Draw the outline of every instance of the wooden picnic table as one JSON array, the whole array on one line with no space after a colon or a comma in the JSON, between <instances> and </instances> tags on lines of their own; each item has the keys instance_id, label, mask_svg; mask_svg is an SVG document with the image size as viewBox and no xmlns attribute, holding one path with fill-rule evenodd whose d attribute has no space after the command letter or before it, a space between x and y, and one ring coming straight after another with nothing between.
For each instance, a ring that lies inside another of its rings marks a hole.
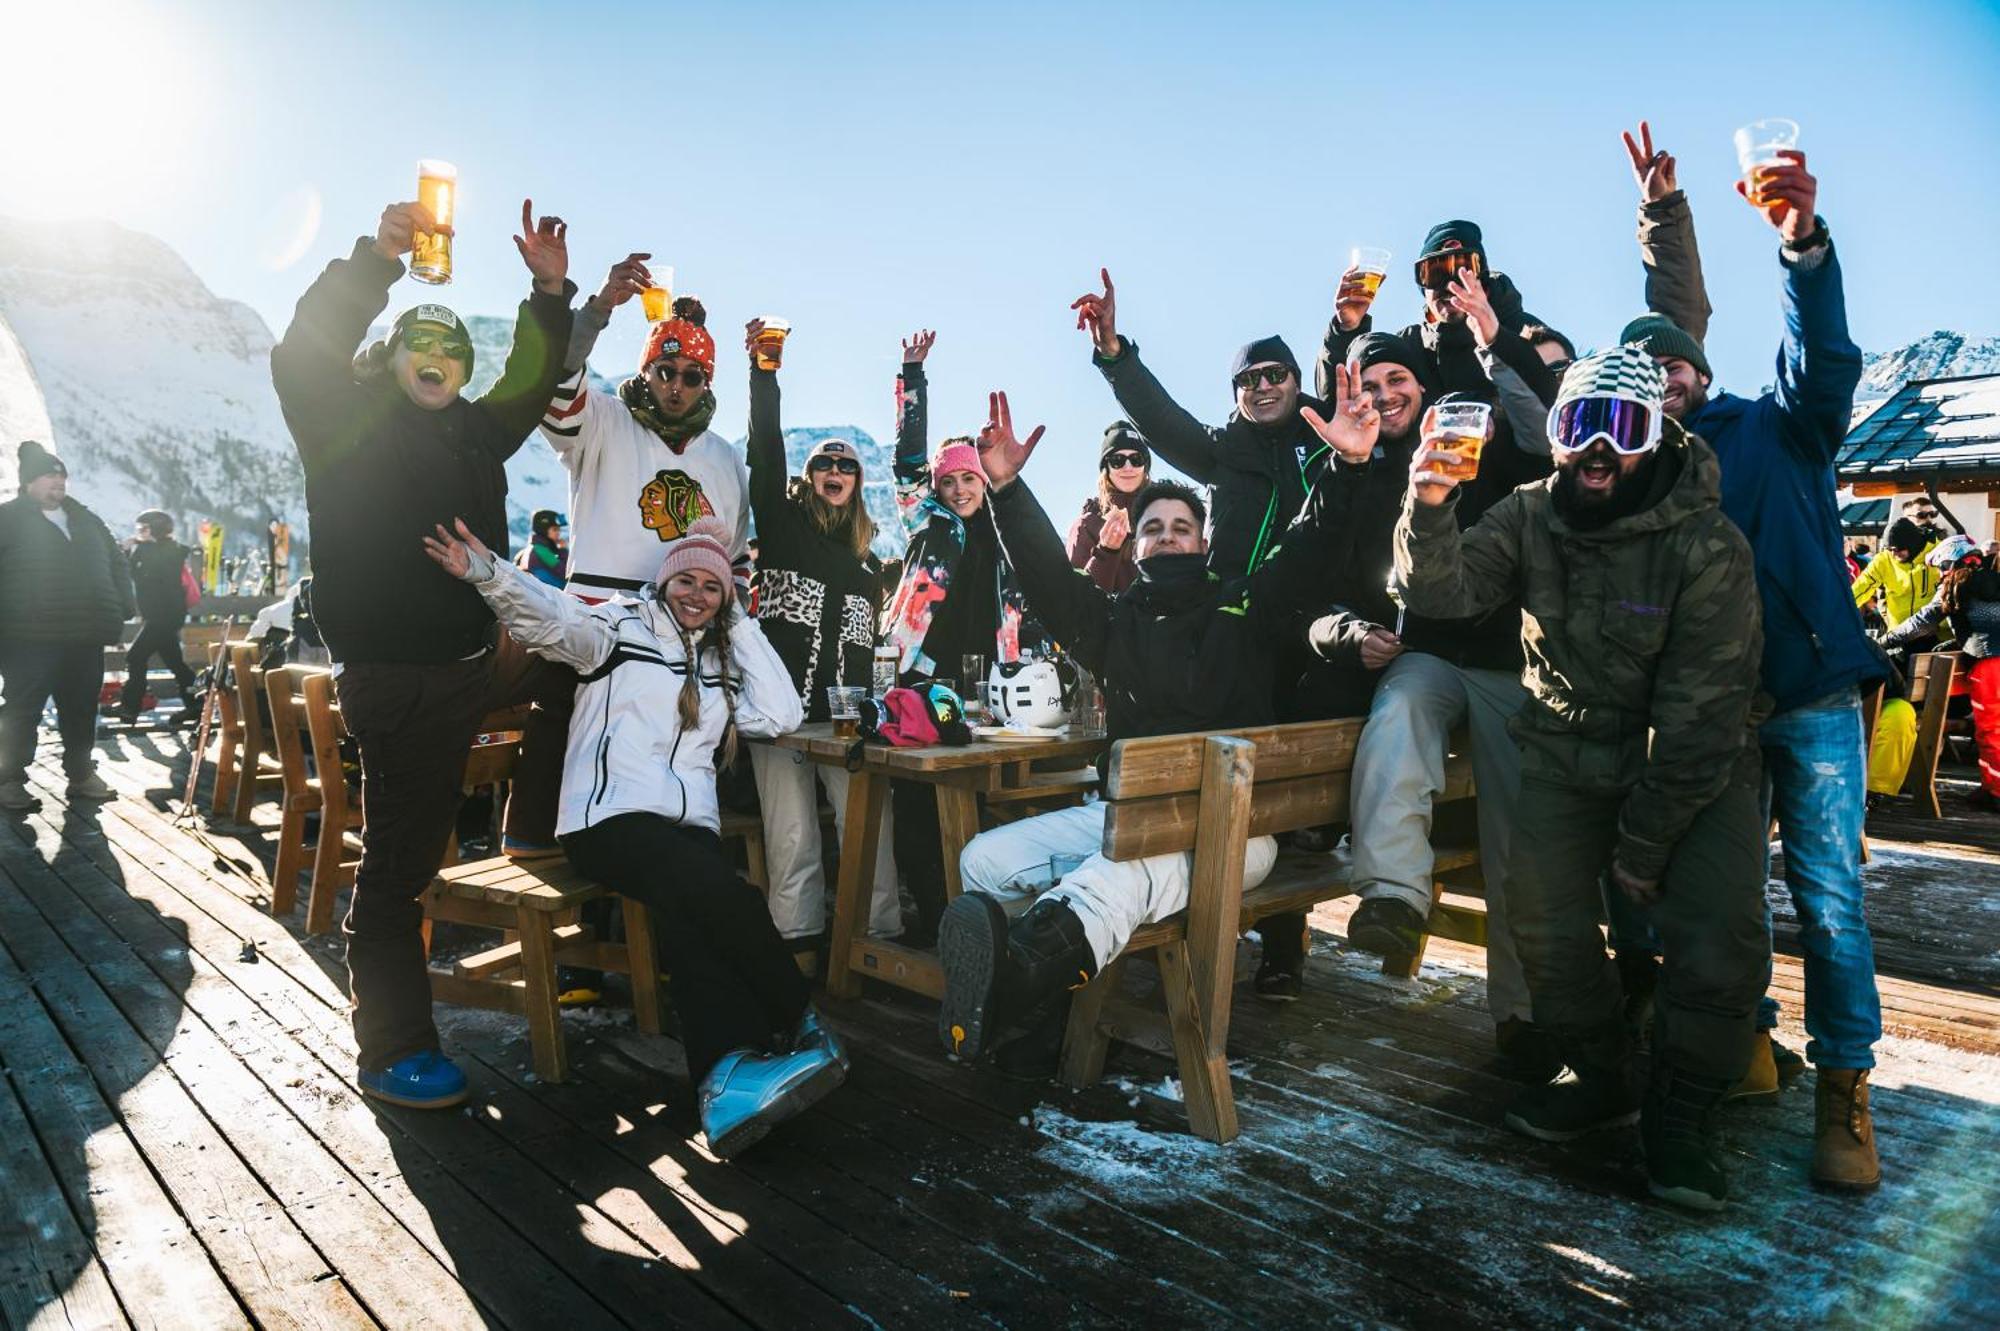
<instances>
[{"instance_id":1,"label":"wooden picnic table","mask_svg":"<svg viewBox=\"0 0 2000 1331\"><path fill-rule=\"evenodd\" d=\"M965 746L894 747L883 744L864 745L862 766L850 778L825 988L835 997L856 997L863 975L934 997L943 997L943 974L936 955L889 941L868 938L862 926L869 900L890 780L920 781L936 788L947 902L960 893L959 853L979 831L980 798L1034 789L1036 764L1061 759L1078 766L1095 757L1107 741L1100 731L1025 741L976 740ZM814 762L844 766L855 741L833 737L831 722L809 724L770 743L803 752Z\"/></svg>"}]
</instances>

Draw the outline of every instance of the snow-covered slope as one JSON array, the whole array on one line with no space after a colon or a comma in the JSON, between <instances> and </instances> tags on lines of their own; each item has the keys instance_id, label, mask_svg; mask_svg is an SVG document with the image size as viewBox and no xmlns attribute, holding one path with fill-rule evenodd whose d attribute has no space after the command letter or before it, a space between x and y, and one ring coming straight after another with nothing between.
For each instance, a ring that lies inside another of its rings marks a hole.
<instances>
[{"instance_id":1,"label":"snow-covered slope","mask_svg":"<svg viewBox=\"0 0 2000 1331\"><path fill-rule=\"evenodd\" d=\"M0 318L0 499L11 496L18 487L17 450L19 442L30 438L47 444L53 439L53 431L41 390L25 351L4 318Z\"/></svg>"},{"instance_id":2,"label":"snow-covered slope","mask_svg":"<svg viewBox=\"0 0 2000 1331\"><path fill-rule=\"evenodd\" d=\"M1855 399L1854 423L1864 419L1872 410L1910 380L2000 373L2000 337L1974 337L1948 330L1938 330L1899 348L1864 355L1864 374Z\"/></svg>"}]
</instances>

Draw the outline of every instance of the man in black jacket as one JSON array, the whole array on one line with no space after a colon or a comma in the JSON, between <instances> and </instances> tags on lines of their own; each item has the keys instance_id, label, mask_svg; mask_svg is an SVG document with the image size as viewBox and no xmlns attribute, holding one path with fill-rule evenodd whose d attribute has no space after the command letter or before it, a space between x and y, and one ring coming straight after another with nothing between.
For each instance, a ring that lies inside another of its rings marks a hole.
<instances>
[{"instance_id":1,"label":"man in black jacket","mask_svg":"<svg viewBox=\"0 0 2000 1331\"><path fill-rule=\"evenodd\" d=\"M1244 727L1273 721L1271 660L1299 623L1296 614L1317 569L1319 532L1298 526L1252 576L1217 569L1203 534L1204 506L1195 491L1168 480L1150 483L1133 504L1138 578L1116 597L1070 566L1061 539L1029 489L1015 480L1033 448L1017 441L1003 410L980 437L996 522L1018 581L1052 635L1103 683L1109 739ZM968 1059L980 1056L1016 1021L1037 1025L1027 1041L1047 1056L1048 1002L1116 957L1135 928L1181 910L1187 899L1193 856L1179 853L1117 863L1096 854L1103 837L1104 805L1095 804L1045 814L976 836L961 853L964 893L946 909L938 943L947 981L939 1032L946 1049ZM1246 851L1245 886L1261 882L1275 860L1275 841L1252 837ZM1047 865L1053 853L1087 857L1052 889ZM1040 897L1011 927L1000 902ZM1328 425L1338 439L1356 430L1358 411Z\"/></svg>"},{"instance_id":2,"label":"man in black jacket","mask_svg":"<svg viewBox=\"0 0 2000 1331\"><path fill-rule=\"evenodd\" d=\"M1104 291L1082 295L1072 306L1094 343L1094 362L1111 385L1121 407L1160 457L1210 490L1214 510L1209 542L1213 567L1226 578L1252 572L1275 549L1325 463L1327 447L1301 418L1300 407L1324 408L1302 393L1299 363L1281 337L1270 336L1240 348L1230 370L1237 405L1224 427L1206 426L1177 404L1140 360L1137 345L1119 335L1116 324L1115 291L1107 270L1101 270Z\"/></svg>"},{"instance_id":3,"label":"man in black jacket","mask_svg":"<svg viewBox=\"0 0 2000 1331\"><path fill-rule=\"evenodd\" d=\"M120 716L128 725L136 722L141 712L150 660L157 656L174 677L186 719L193 719L196 708L193 692L194 677L185 660L179 634L189 609L183 577L189 548L172 539L173 523L171 516L160 509L147 509L136 518L134 535L125 548L142 627L127 651L127 679L120 698Z\"/></svg>"},{"instance_id":4,"label":"man in black jacket","mask_svg":"<svg viewBox=\"0 0 2000 1331\"><path fill-rule=\"evenodd\" d=\"M473 588L444 574L423 554L422 538L459 515L492 548L507 547L505 461L524 443L551 401L571 327L565 227L559 218L533 219L527 202L516 244L534 279L502 377L477 401L459 395L471 369L472 345L462 321L442 304L422 303L398 318L387 341L354 355L419 233L442 230L419 203L399 203L384 210L376 236L358 240L350 257L334 261L302 298L285 336L272 353L273 381L304 467L313 541L315 619L333 658L343 715L359 746L363 775L364 849L345 929L362 1091L389 1102L424 1108L454 1105L465 1097L464 1075L442 1055L432 1017L418 895L438 869L453 822L466 750L486 711L531 697L544 673L532 657L497 637L493 615Z\"/></svg>"},{"instance_id":5,"label":"man in black jacket","mask_svg":"<svg viewBox=\"0 0 2000 1331\"><path fill-rule=\"evenodd\" d=\"M100 518L68 495L66 465L37 441L24 441L18 449L20 494L0 507L0 677L4 677L4 705L0 705L0 809L23 811L38 805L24 784L45 703L54 699L71 799L111 799L116 793L95 772L92 754L104 645L117 642L133 607L130 582L117 544Z\"/></svg>"}]
</instances>

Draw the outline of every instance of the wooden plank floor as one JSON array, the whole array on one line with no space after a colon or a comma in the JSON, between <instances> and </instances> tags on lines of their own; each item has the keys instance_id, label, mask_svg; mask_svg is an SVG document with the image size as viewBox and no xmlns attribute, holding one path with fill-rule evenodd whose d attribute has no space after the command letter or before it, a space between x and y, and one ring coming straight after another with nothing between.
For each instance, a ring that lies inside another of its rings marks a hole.
<instances>
[{"instance_id":1,"label":"wooden plank floor","mask_svg":"<svg viewBox=\"0 0 2000 1331\"><path fill-rule=\"evenodd\" d=\"M1244 1136L1219 1148L1187 1135L1169 1060L1121 1048L1105 1083L1085 1094L998 1085L938 1053L931 1004L887 993L828 1009L856 1055L849 1086L732 1166L699 1148L679 1044L636 1034L616 1007L566 1016L577 1077L557 1087L535 1081L518 1019L441 1007L440 1022L474 1089L462 1114L383 1110L355 1096L338 938L306 939L265 912L276 813L196 834L164 812L186 762L180 736L141 731L103 742L116 803L68 808L46 748L32 779L44 808L0 821L0 1318L5 1326L593 1327L598 1326L1493 1326L1996 1325L2000 1314L2000 850L1962 816L1907 829L1884 817L1867 879L1888 1031L1875 1084L1886 1184L1868 1199L1824 1198L1804 1184L1812 1130L1809 1080L1771 1108L1730 1110L1724 1129L1738 1200L1721 1217L1696 1218L1646 1200L1629 1135L1558 1148L1521 1141L1497 1126L1513 1086L1493 1070L1478 951L1440 943L1416 980L1390 981L1341 942L1349 902L1322 908L1305 1001L1280 1008L1240 1001L1231 1042ZM1774 984L1795 1046L1803 984L1796 956L1780 955ZM1771 889L1781 951L1794 941L1789 900Z\"/></svg>"}]
</instances>

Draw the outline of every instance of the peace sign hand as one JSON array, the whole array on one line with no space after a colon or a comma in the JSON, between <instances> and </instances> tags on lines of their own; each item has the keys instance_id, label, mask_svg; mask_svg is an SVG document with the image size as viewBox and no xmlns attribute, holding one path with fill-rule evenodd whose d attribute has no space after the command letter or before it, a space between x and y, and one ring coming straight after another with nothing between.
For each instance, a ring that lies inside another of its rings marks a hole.
<instances>
[{"instance_id":1,"label":"peace sign hand","mask_svg":"<svg viewBox=\"0 0 2000 1331\"><path fill-rule=\"evenodd\" d=\"M1662 150L1655 150L1648 122L1641 120L1639 127L1639 136L1636 140L1631 132L1623 132L1621 136L1628 153L1635 181L1645 203L1657 202L1678 190L1675 158Z\"/></svg>"},{"instance_id":2,"label":"peace sign hand","mask_svg":"<svg viewBox=\"0 0 2000 1331\"><path fill-rule=\"evenodd\" d=\"M1380 414L1361 390L1359 371L1351 371L1346 364L1334 366L1334 400L1331 418L1322 418L1311 406L1300 406L1300 415L1324 443L1329 445L1342 460L1352 463L1364 462L1372 456L1378 439L1381 421Z\"/></svg>"}]
</instances>

